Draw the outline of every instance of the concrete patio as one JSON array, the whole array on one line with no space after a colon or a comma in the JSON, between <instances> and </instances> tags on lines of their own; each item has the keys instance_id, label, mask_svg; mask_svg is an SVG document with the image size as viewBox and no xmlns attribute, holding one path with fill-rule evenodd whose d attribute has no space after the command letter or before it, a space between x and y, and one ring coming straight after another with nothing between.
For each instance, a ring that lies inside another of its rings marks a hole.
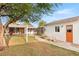
<instances>
[{"instance_id":1,"label":"concrete patio","mask_svg":"<svg viewBox=\"0 0 79 59\"><path fill-rule=\"evenodd\" d=\"M79 46L77 45L71 44L66 42L58 41L52 41L54 42L50 41L49 41L45 39L38 37L40 36L35 36L35 38L39 41L43 42L54 45L60 47L74 51L79 52Z\"/></svg>"}]
</instances>

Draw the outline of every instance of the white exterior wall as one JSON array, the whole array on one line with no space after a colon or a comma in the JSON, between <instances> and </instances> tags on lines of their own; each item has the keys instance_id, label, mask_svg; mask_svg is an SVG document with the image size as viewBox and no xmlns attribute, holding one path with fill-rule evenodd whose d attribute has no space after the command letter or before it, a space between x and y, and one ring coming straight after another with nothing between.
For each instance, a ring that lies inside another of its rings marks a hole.
<instances>
[{"instance_id":1,"label":"white exterior wall","mask_svg":"<svg viewBox=\"0 0 79 59\"><path fill-rule=\"evenodd\" d=\"M24 34L26 34L29 35L27 34L33 35L37 33L32 30L31 32L27 30L29 29L27 28L28 27L24 28Z\"/></svg>"},{"instance_id":2,"label":"white exterior wall","mask_svg":"<svg viewBox=\"0 0 79 59\"><path fill-rule=\"evenodd\" d=\"M73 43L78 44L79 44L79 21L78 21L76 22L75 22L73 30Z\"/></svg>"},{"instance_id":3,"label":"white exterior wall","mask_svg":"<svg viewBox=\"0 0 79 59\"><path fill-rule=\"evenodd\" d=\"M65 31L65 26L62 27L62 24L57 24L57 25L50 25L46 27L45 28L45 35L49 37L51 39L64 41L67 40L64 38L66 38L65 34L66 30ZM57 26L60 26L60 32L55 32L55 26L59 25Z\"/></svg>"},{"instance_id":4,"label":"white exterior wall","mask_svg":"<svg viewBox=\"0 0 79 59\"><path fill-rule=\"evenodd\" d=\"M73 25L73 43L78 44L79 44L79 21L73 21L75 22L71 22L59 24L53 25L49 25L45 27L45 33L43 33L51 39L58 40L66 42L66 25ZM55 26L60 26L60 32L55 32Z\"/></svg>"}]
</instances>

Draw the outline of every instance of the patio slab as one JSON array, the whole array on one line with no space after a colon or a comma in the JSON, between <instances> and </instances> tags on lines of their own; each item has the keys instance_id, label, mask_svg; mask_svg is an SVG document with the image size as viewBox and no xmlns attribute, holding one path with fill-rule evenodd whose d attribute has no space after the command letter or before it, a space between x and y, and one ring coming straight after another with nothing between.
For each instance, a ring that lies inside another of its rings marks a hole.
<instances>
[{"instance_id":1,"label":"patio slab","mask_svg":"<svg viewBox=\"0 0 79 59\"><path fill-rule=\"evenodd\" d=\"M52 41L54 42L50 41L49 41L45 39L40 38L39 36L35 36L35 38L39 41L44 42L49 44L53 44L53 45L67 49L74 51L79 52L79 47L75 45L65 42L59 41Z\"/></svg>"}]
</instances>

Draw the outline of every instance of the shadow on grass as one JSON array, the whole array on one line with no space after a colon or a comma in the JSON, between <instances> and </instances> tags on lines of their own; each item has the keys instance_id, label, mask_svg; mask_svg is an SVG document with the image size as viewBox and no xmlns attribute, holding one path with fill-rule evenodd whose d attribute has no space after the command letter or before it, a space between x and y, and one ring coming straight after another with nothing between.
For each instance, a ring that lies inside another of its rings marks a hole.
<instances>
[{"instance_id":1,"label":"shadow on grass","mask_svg":"<svg viewBox=\"0 0 79 59\"><path fill-rule=\"evenodd\" d=\"M1 51L0 50L0 55L3 56L75 56L79 55L79 53L77 52L76 52L62 48L49 44L42 42L31 42L24 44L20 45L10 46L8 49L6 46L5 50Z\"/></svg>"}]
</instances>

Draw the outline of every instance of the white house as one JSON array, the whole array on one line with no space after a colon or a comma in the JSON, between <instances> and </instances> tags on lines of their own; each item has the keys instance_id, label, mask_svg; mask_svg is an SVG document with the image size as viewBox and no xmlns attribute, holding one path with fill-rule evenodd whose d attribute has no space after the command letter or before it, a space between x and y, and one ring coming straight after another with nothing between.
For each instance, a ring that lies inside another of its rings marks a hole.
<instances>
[{"instance_id":1,"label":"white house","mask_svg":"<svg viewBox=\"0 0 79 59\"><path fill-rule=\"evenodd\" d=\"M69 18L68 19L64 19L56 21L49 23L45 26L45 30L44 34L49 37L49 38L53 40L57 40L65 42L67 42L75 44L79 44L79 16L75 17Z\"/></svg>"},{"instance_id":2,"label":"white house","mask_svg":"<svg viewBox=\"0 0 79 59\"><path fill-rule=\"evenodd\" d=\"M26 33L26 35L30 34L34 35L36 32L36 28L34 27L30 24L27 25L21 22L17 22L9 24L8 29L7 29L5 34L7 35L8 34L13 35L17 35L18 33L18 35L22 34L25 35ZM6 23L9 19L8 15L1 15L0 18L0 46L3 45L5 45L5 41L3 35L4 37L4 28L2 27L4 27Z\"/></svg>"},{"instance_id":3,"label":"white house","mask_svg":"<svg viewBox=\"0 0 79 59\"><path fill-rule=\"evenodd\" d=\"M22 24L13 23L9 25L8 28L8 33L11 34L29 34L32 35L30 34L34 35L36 32L36 28L35 28L30 24L28 25Z\"/></svg>"},{"instance_id":4,"label":"white house","mask_svg":"<svg viewBox=\"0 0 79 59\"><path fill-rule=\"evenodd\" d=\"M36 32L36 28L34 27L30 24L26 25L28 24L24 24L23 22L16 21L18 22L9 24L7 32L10 34L35 34ZM2 26L6 25L5 24L9 19L8 15L1 15L0 18L0 22L2 22Z\"/></svg>"}]
</instances>

